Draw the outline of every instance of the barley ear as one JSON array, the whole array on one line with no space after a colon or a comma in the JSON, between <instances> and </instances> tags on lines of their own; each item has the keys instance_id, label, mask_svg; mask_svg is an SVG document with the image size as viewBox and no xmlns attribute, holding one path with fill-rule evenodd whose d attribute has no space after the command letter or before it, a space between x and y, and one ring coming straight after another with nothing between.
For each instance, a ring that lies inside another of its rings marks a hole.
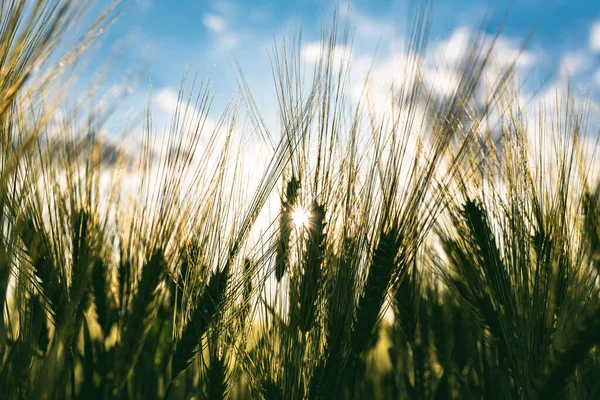
<instances>
[{"instance_id":1,"label":"barley ear","mask_svg":"<svg viewBox=\"0 0 600 400\"><path fill-rule=\"evenodd\" d=\"M276 247L275 274L278 282L281 280L287 268L290 236L293 226L293 222L292 213L299 193L300 185L300 180L294 177L292 177L287 183L285 198L281 200L281 208L279 222L279 235Z\"/></svg>"}]
</instances>

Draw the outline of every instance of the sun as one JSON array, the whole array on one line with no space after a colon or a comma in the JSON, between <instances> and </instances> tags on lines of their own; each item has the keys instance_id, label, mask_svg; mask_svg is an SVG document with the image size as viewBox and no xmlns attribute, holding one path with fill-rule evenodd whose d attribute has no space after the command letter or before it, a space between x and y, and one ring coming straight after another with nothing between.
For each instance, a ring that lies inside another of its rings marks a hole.
<instances>
[{"instance_id":1,"label":"sun","mask_svg":"<svg viewBox=\"0 0 600 400\"><path fill-rule=\"evenodd\" d=\"M305 210L302 208L295 208L292 212L291 216L295 226L298 228L304 227L308 226L309 222L309 212Z\"/></svg>"}]
</instances>

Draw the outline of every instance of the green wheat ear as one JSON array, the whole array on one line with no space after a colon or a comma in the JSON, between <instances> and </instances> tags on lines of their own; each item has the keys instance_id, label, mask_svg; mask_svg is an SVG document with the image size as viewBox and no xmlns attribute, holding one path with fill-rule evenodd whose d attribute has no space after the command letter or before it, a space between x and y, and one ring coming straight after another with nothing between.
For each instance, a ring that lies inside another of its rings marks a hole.
<instances>
[{"instance_id":1,"label":"green wheat ear","mask_svg":"<svg viewBox=\"0 0 600 400\"><path fill-rule=\"evenodd\" d=\"M152 321L160 295L160 285L166 272L167 267L165 257L162 249L158 249L153 252L150 258L143 266L141 272L141 278L138 283L136 292L127 311L119 353L119 361L116 366L118 368L115 383L115 390L120 391L124 383L129 376L136 362L144 343L145 337L152 325Z\"/></svg>"},{"instance_id":2,"label":"green wheat ear","mask_svg":"<svg viewBox=\"0 0 600 400\"><path fill-rule=\"evenodd\" d=\"M414 344L416 341L417 317L417 306L419 293L417 269L417 265L415 261L409 273L405 274L402 278L395 291L394 302L395 313L398 323L407 339L409 343Z\"/></svg>"},{"instance_id":3,"label":"green wheat ear","mask_svg":"<svg viewBox=\"0 0 600 400\"><path fill-rule=\"evenodd\" d=\"M97 320L104 337L108 335L113 324L116 310L111 296L110 287L111 282L110 277L109 268L101 257L97 257L94 263L92 271L92 281L91 283Z\"/></svg>"},{"instance_id":4,"label":"green wheat ear","mask_svg":"<svg viewBox=\"0 0 600 400\"><path fill-rule=\"evenodd\" d=\"M183 329L181 336L176 345L172 361L171 380L176 379L180 373L187 369L196 358L198 354L198 347L203 336L220 311L224 304L229 277L229 271L225 269L220 271L214 271L211 276L208 284L204 289L201 295L197 300L194 308L189 319Z\"/></svg>"},{"instance_id":5,"label":"green wheat ear","mask_svg":"<svg viewBox=\"0 0 600 400\"><path fill-rule=\"evenodd\" d=\"M600 184L594 193L590 193L589 189L586 189L582 200L582 205L584 217L584 225L585 237L589 247L590 258L597 271L600 271L600 233L599 229L600 221Z\"/></svg>"},{"instance_id":6,"label":"green wheat ear","mask_svg":"<svg viewBox=\"0 0 600 400\"><path fill-rule=\"evenodd\" d=\"M354 324L352 330L351 337L352 347L356 355L360 355L368 346L372 342L374 330L379 319L381 309L385 299L396 261L402 242L396 229L392 229L386 232L381 232L377 246L374 250L365 285L361 296L358 302Z\"/></svg>"},{"instance_id":7,"label":"green wheat ear","mask_svg":"<svg viewBox=\"0 0 600 400\"><path fill-rule=\"evenodd\" d=\"M493 291L496 298L501 299L506 303L505 312L511 312L513 304L510 279L501 258L496 242L495 237L490 227L486 212L477 204L468 198L463 208L465 219L469 228L470 237L474 239L479 251L479 256L481 260L481 266L484 272L486 279Z\"/></svg>"},{"instance_id":8,"label":"green wheat ear","mask_svg":"<svg viewBox=\"0 0 600 400\"><path fill-rule=\"evenodd\" d=\"M586 316L576 330L574 335L561 347L553 348L544 366L541 377L537 380L538 398L545 399L563 391L577 368L589 353L591 349L600 342L600 308ZM589 259L598 272L600 248L600 242L597 228L600 217L598 203L598 192L592 194L586 189L582 199L584 218L583 232L585 237Z\"/></svg>"},{"instance_id":9,"label":"green wheat ear","mask_svg":"<svg viewBox=\"0 0 600 400\"><path fill-rule=\"evenodd\" d=\"M264 399L283 400L284 396L280 387L276 382L271 379L266 378L263 383L262 381L261 392Z\"/></svg>"},{"instance_id":10,"label":"green wheat ear","mask_svg":"<svg viewBox=\"0 0 600 400\"><path fill-rule=\"evenodd\" d=\"M242 326L245 326L247 323L247 318L249 317L252 306L253 277L252 274L253 266L253 262L248 258L244 258L242 263L243 267L243 292L241 308L241 314Z\"/></svg>"},{"instance_id":11,"label":"green wheat ear","mask_svg":"<svg viewBox=\"0 0 600 400\"><path fill-rule=\"evenodd\" d=\"M209 363L206 373L206 398L208 399L223 400L228 398L230 384L229 379L228 368L225 355L220 355L217 344L215 343L210 350Z\"/></svg>"},{"instance_id":12,"label":"green wheat ear","mask_svg":"<svg viewBox=\"0 0 600 400\"><path fill-rule=\"evenodd\" d=\"M311 207L311 220L307 229L308 239L307 247L303 258L304 272L300 284L299 307L299 327L301 331L308 332L316 322L315 317L317 298L320 287L326 241L325 224L325 207L314 200Z\"/></svg>"},{"instance_id":13,"label":"green wheat ear","mask_svg":"<svg viewBox=\"0 0 600 400\"><path fill-rule=\"evenodd\" d=\"M10 275L11 275L11 255L9 255L9 251L4 243L5 238L0 237L0 345L6 345L7 335L5 321L5 317L6 313L5 309L5 305L7 298L7 293Z\"/></svg>"},{"instance_id":14,"label":"green wheat ear","mask_svg":"<svg viewBox=\"0 0 600 400\"><path fill-rule=\"evenodd\" d=\"M25 251L31 262L35 275L39 282L39 286L42 291L42 296L49 304L55 326L60 326L64 318L64 312L68 301L68 297L66 283L59 267L55 264L50 243L46 234L34 222L32 218L27 218L20 224L19 233L24 246Z\"/></svg>"},{"instance_id":15,"label":"green wheat ear","mask_svg":"<svg viewBox=\"0 0 600 400\"><path fill-rule=\"evenodd\" d=\"M600 342L600 311L597 312L587 317L577 329L572 340L565 346L554 351L548 359L544 367L542 376L538 380L538 399L548 399L563 391L578 365L580 365L588 354L591 348Z\"/></svg>"},{"instance_id":16,"label":"green wheat ear","mask_svg":"<svg viewBox=\"0 0 600 400\"><path fill-rule=\"evenodd\" d=\"M277 281L281 280L287 269L290 236L293 228L293 222L292 213L299 194L300 184L300 180L294 177L293 177L287 182L285 198L281 198L281 207L279 223L279 235L276 248L275 269L275 274Z\"/></svg>"}]
</instances>

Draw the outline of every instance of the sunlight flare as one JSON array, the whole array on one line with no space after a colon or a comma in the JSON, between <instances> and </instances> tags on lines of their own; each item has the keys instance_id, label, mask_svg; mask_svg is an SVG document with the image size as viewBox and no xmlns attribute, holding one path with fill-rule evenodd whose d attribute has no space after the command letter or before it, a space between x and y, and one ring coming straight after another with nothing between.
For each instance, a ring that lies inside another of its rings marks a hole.
<instances>
[{"instance_id":1,"label":"sunlight flare","mask_svg":"<svg viewBox=\"0 0 600 400\"><path fill-rule=\"evenodd\" d=\"M292 217L294 224L297 228L306 227L308 226L309 222L310 213L306 210L302 208L295 208L293 212L292 213Z\"/></svg>"}]
</instances>

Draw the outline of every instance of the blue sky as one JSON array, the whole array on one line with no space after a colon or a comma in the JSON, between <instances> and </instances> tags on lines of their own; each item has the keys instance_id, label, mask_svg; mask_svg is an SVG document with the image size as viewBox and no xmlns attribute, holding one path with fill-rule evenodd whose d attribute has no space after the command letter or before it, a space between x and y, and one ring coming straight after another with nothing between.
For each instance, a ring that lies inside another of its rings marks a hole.
<instances>
[{"instance_id":1,"label":"blue sky","mask_svg":"<svg viewBox=\"0 0 600 400\"><path fill-rule=\"evenodd\" d=\"M384 65L394 58L394 43L405 35L408 27L406 21L408 5L419 3L406 1L374 1L358 0L342 3L331 1L247 1L139 0L130 6L103 38L101 47L97 49L96 59L103 60L116 48L120 48L113 70L106 83L108 88L124 76L128 68L137 65L146 67L140 74L140 83L125 102L122 110L143 110L150 80L155 104L154 113L163 122L169 106L158 95L177 91L183 70L187 64L191 75L198 69L202 72L211 72L216 92L214 113L218 112L237 91L237 74L235 60L239 62L260 105L271 108L272 78L268 53L275 40L290 39L293 33L301 30L304 44L317 42L323 26L331 22L334 10L338 4L343 12L350 7L350 19L354 28L354 61L360 65L360 57L372 59L378 46L376 62ZM541 0L524 0L508 2L438 0L434 3L430 47L437 48L456 42L464 31L475 32L486 17L493 22L485 27L491 34L505 15L501 33L501 48L497 57L515 56L529 34L533 34L526 46L527 84L531 90L547 78L547 88L571 75L577 93L587 89L600 93L600 6L593 1ZM80 85L85 85L89 75L82 74ZM106 6L112 0L101 0L98 7Z\"/></svg>"}]
</instances>

